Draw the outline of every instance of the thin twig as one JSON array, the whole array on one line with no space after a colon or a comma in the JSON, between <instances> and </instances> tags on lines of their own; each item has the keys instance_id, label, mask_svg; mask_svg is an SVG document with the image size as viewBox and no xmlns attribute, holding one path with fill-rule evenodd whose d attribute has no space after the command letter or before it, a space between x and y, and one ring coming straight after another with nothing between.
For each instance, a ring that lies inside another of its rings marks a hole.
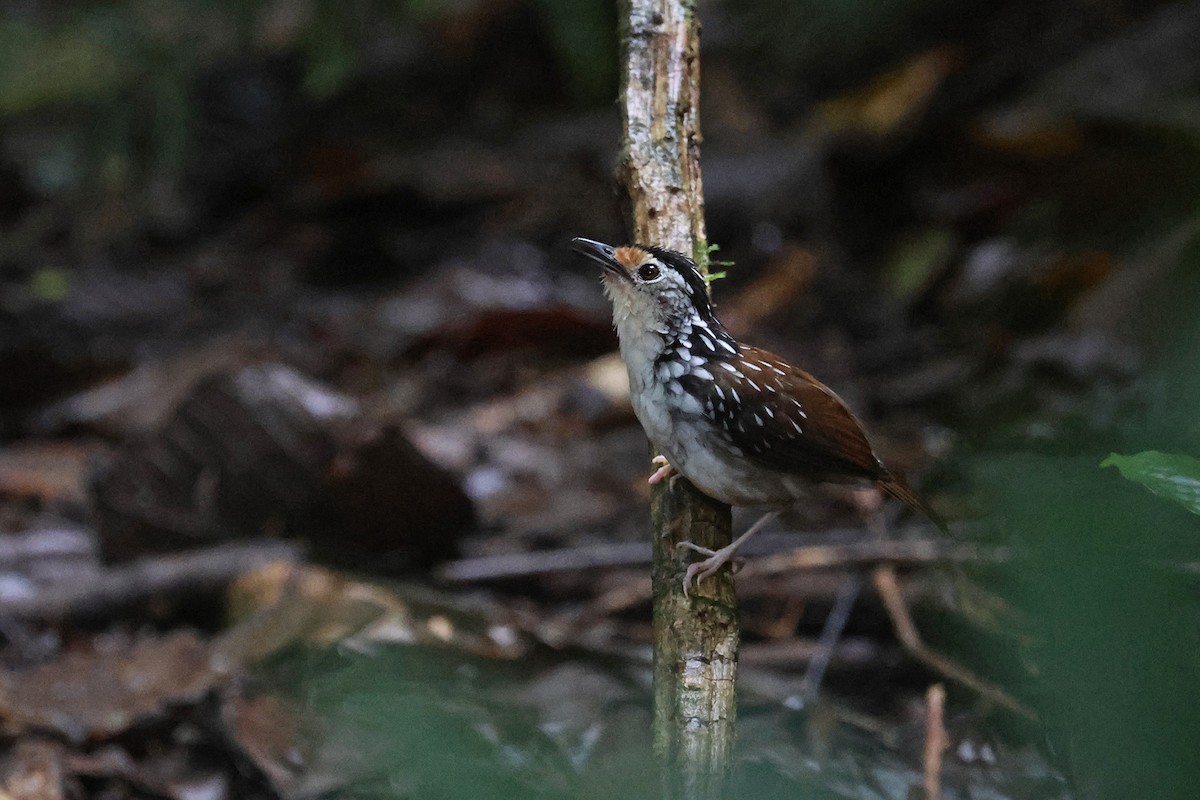
<instances>
[{"instance_id":1,"label":"thin twig","mask_svg":"<svg viewBox=\"0 0 1200 800\"><path fill-rule=\"evenodd\" d=\"M998 546L990 548L932 540L868 541L834 544L792 546L776 541L751 541L744 553L752 557L740 573L741 577L771 575L786 572L869 566L883 562L904 566L914 566L938 563L1002 563L1010 557L1007 549ZM449 582L473 582L522 578L556 572L583 571L597 568L638 566L651 561L651 548L644 543L611 543L553 550L485 556L456 560L443 565L438 572L438 577Z\"/></svg>"},{"instance_id":2,"label":"thin twig","mask_svg":"<svg viewBox=\"0 0 1200 800\"><path fill-rule=\"evenodd\" d=\"M443 565L438 571L438 577L449 582L470 582L519 578L555 572L585 571L606 567L634 566L649 563L652 550L647 542L602 544L554 550L496 555L456 560Z\"/></svg>"},{"instance_id":3,"label":"thin twig","mask_svg":"<svg viewBox=\"0 0 1200 800\"><path fill-rule=\"evenodd\" d=\"M765 575L801 570L832 569L886 563L897 565L918 565L938 563L993 563L1007 561L1008 551L1002 548L986 548L928 540L903 541L883 540L870 540L843 544L802 546L790 551L750 561L741 573L743 577Z\"/></svg>"},{"instance_id":4,"label":"thin twig","mask_svg":"<svg viewBox=\"0 0 1200 800\"><path fill-rule=\"evenodd\" d=\"M889 565L880 565L872 573L873 586L883 603L900 643L911 656L934 671L972 690L988 700L1031 720L1037 720L1037 713L1011 696L1001 688L985 680L966 668L935 651L923 642L915 625L903 597L894 568Z\"/></svg>"},{"instance_id":5,"label":"thin twig","mask_svg":"<svg viewBox=\"0 0 1200 800\"><path fill-rule=\"evenodd\" d=\"M297 557L297 547L277 540L221 545L193 552L144 559L106 569L81 582L57 583L39 589L27 595L6 599L0 612L9 616L50 620L78 617L100 617L112 611L160 595L173 596L215 591L244 574L268 563L281 560L294 561Z\"/></svg>"},{"instance_id":6,"label":"thin twig","mask_svg":"<svg viewBox=\"0 0 1200 800\"><path fill-rule=\"evenodd\" d=\"M926 692L927 705L926 728L923 762L925 800L940 800L942 755L946 748L948 739L944 721L945 688L940 684L933 684Z\"/></svg>"}]
</instances>

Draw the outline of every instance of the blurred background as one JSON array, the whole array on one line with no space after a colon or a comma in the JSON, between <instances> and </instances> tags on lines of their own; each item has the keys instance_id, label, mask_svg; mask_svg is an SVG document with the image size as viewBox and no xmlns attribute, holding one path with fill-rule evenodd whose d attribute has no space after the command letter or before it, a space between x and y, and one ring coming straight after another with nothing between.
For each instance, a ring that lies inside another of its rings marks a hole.
<instances>
[{"instance_id":1,"label":"blurred background","mask_svg":"<svg viewBox=\"0 0 1200 800\"><path fill-rule=\"evenodd\" d=\"M173 0L0 3L0 794L41 798L656 797L650 738L647 461L595 270L569 256L571 236L624 242L623 200L612 173L619 152L617 3L606 0ZM1200 465L1200 3L1108 0L797 0L701 0L703 169L718 312L735 335L777 352L831 384L867 422L881 450L953 524L954 540L891 508L892 564L925 642L975 675L977 685L951 680L905 647L872 591L859 598L817 704L805 701L802 677L834 598L882 557L862 554L865 532L845 496L823 491L761 538L738 580L744 628L734 797L924 798L928 686L947 686L941 794L958 798L1191 797L1196 784ZM787 555L798 545L825 550L820 570Z\"/></svg>"}]
</instances>

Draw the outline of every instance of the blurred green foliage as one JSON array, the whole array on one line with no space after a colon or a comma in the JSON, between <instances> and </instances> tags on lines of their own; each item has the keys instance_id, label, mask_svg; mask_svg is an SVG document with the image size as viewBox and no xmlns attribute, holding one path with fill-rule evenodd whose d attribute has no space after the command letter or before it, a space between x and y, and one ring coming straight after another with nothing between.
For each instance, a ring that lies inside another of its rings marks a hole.
<instances>
[{"instance_id":1,"label":"blurred green foliage","mask_svg":"<svg viewBox=\"0 0 1200 800\"><path fill-rule=\"evenodd\" d=\"M1024 689L1044 714L1049 744L1069 770L1081 798L1189 797L1200 782L1200 761L1195 755L1200 736L1200 706L1191 701L1200 682L1200 595L1192 564L1200 563L1200 525L1193 514L1198 461L1154 451L1195 451L1200 444L1200 371L1195 368L1200 348L1200 293L1195 292L1200 256L1193 247L1157 296L1151 315L1139 322L1152 329L1160 351L1139 379L1113 397L1099 391L1082 413L1095 424L1090 435L1075 429L1047 447L977 454L973 470L980 486L989 488L1005 538L1018 556L1002 578L1000 591L1030 622L1033 644L1026 656L1037 671ZM1139 454L1107 458L1134 484L1096 465L1114 447ZM1137 483L1179 502L1170 504L1140 489Z\"/></svg>"},{"instance_id":2,"label":"blurred green foliage","mask_svg":"<svg viewBox=\"0 0 1200 800\"><path fill-rule=\"evenodd\" d=\"M47 31L24 21L0 19L0 119L58 103L91 102L100 98L111 98L128 79L128 63L123 63L111 37L107 36L103 26L71 26L63 30Z\"/></svg>"},{"instance_id":3,"label":"blurred green foliage","mask_svg":"<svg viewBox=\"0 0 1200 800\"><path fill-rule=\"evenodd\" d=\"M51 267L44 267L33 272L30 276L28 284L31 295L41 300L53 302L62 301L70 292L70 274L68 270Z\"/></svg>"},{"instance_id":4,"label":"blurred green foliage","mask_svg":"<svg viewBox=\"0 0 1200 800\"><path fill-rule=\"evenodd\" d=\"M344 798L381 798L412 797L472 800L478 798L549 800L555 798L655 797L659 778L653 761L648 712L624 719L614 714L604 721L604 743L598 745L586 731L598 725L598 719L550 720L539 718L538 708L520 699L530 683L538 683L538 665L527 662L518 664L465 658L451 651L417 647L383 648L369 657L324 658L301 667L309 692L304 701L326 720L331 740L355 754L358 776L352 787L338 795ZM602 756L593 752L594 745L605 749Z\"/></svg>"},{"instance_id":5,"label":"blurred green foliage","mask_svg":"<svg viewBox=\"0 0 1200 800\"><path fill-rule=\"evenodd\" d=\"M448 649L400 646L378 648L367 654L311 654L280 666L276 677L290 693L303 685L302 705L318 710L326 736L325 753L338 764L333 774L351 779L336 795L345 800L380 800L396 798L574 800L649 800L664 797L652 743L649 689L617 664L611 672L592 654L585 669L561 668L584 654L561 653L514 662L467 658ZM725 796L733 800L897 797L920 783L920 772L883 736L826 720L809 725L806 716L758 704L739 712L739 753ZM1026 795L1034 798L1060 796L1052 790ZM988 788L977 796L996 797ZM783 736L787 743L772 747Z\"/></svg>"},{"instance_id":6,"label":"blurred green foliage","mask_svg":"<svg viewBox=\"0 0 1200 800\"><path fill-rule=\"evenodd\" d=\"M1200 778L1194 744L1200 740L1200 712L1189 699L1200 681L1200 648L1194 580L1179 570L1180 555L1196 555L1197 529L1185 514L1112 484L1113 479L1097 471L1092 458L1014 454L992 456L977 472L995 490L1010 538L1021 557L1012 565L1005 594L1032 622L1034 643L1027 656L1036 667L1035 681L1026 688L1044 717L1047 738L1084 798L1184 797Z\"/></svg>"},{"instance_id":7,"label":"blurred green foliage","mask_svg":"<svg viewBox=\"0 0 1200 800\"><path fill-rule=\"evenodd\" d=\"M294 3L230 0L140 2L121 0L106 4L64 3L51 14L0 18L0 119L11 123L22 117L47 122L38 156L55 175L37 188L50 192L74 189L124 191L153 177L174 179L182 166L195 112L194 84L209 69L256 58L287 58L298 66L304 95L318 102L334 97L360 74L367 50L387 51L389 31L416 30L436 39L448 16L464 13L462 4L445 0L369 1L350 4L329 0ZM579 102L608 101L615 91L616 61L615 10L611 0L525 0L562 66L565 84ZM488 24L485 18L463 24Z\"/></svg>"},{"instance_id":8,"label":"blurred green foliage","mask_svg":"<svg viewBox=\"0 0 1200 800\"><path fill-rule=\"evenodd\" d=\"M855 87L903 54L939 42L931 39L929 21L958 17L969 17L984 5L975 0L955 2L951 0L800 0L785 4L763 0L726 0L726 4L739 20L738 34L745 37L744 45L753 56L747 64L753 70L784 76L786 81L812 84L836 91Z\"/></svg>"},{"instance_id":9,"label":"blurred green foliage","mask_svg":"<svg viewBox=\"0 0 1200 800\"><path fill-rule=\"evenodd\" d=\"M537 0L537 7L545 22L549 37L559 58L565 66L576 96L583 101L602 102L611 100L615 92L615 77L618 73L617 59L615 10L612 3L604 0Z\"/></svg>"},{"instance_id":10,"label":"blurred green foliage","mask_svg":"<svg viewBox=\"0 0 1200 800\"><path fill-rule=\"evenodd\" d=\"M1101 463L1101 467L1115 466L1125 478L1140 484L1155 494L1178 503L1193 513L1200 514L1200 461L1187 455L1166 453L1155 451L1144 451L1133 455L1111 454Z\"/></svg>"}]
</instances>

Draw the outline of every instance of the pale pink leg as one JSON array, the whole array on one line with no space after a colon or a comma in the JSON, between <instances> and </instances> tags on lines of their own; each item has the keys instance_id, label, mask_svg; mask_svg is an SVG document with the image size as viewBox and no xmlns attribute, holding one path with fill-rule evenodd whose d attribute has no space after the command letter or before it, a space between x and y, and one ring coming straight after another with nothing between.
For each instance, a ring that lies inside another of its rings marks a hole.
<instances>
[{"instance_id":1,"label":"pale pink leg","mask_svg":"<svg viewBox=\"0 0 1200 800\"><path fill-rule=\"evenodd\" d=\"M698 586L699 582L714 574L735 555L737 549L779 514L779 511L773 511L765 514L744 533L724 548L713 550L696 545L689 541L679 542L677 547L689 549L709 557L688 566L683 581L683 589L685 597L689 596L689 591L693 582Z\"/></svg>"},{"instance_id":2,"label":"pale pink leg","mask_svg":"<svg viewBox=\"0 0 1200 800\"><path fill-rule=\"evenodd\" d=\"M658 465L657 470L649 477L648 482L651 485L655 485L672 474L673 468L664 455L657 455L652 460L652 464Z\"/></svg>"}]
</instances>

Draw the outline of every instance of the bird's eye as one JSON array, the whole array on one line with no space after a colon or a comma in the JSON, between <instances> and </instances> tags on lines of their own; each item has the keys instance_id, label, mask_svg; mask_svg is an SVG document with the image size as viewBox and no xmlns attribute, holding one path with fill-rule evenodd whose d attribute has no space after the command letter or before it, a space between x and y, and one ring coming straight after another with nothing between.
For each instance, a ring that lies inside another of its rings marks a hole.
<instances>
[{"instance_id":1,"label":"bird's eye","mask_svg":"<svg viewBox=\"0 0 1200 800\"><path fill-rule=\"evenodd\" d=\"M659 267L652 263L647 263L638 268L638 276L644 281L650 281L659 277L660 273Z\"/></svg>"}]
</instances>

